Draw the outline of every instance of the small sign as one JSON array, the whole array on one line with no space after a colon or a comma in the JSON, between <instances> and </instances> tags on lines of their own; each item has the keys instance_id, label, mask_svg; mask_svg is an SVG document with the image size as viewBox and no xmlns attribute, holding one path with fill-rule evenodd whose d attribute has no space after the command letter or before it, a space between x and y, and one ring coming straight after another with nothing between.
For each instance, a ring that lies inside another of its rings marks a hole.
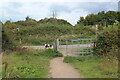
<instances>
[{"instance_id":1,"label":"small sign","mask_svg":"<svg viewBox=\"0 0 120 80\"><path fill-rule=\"evenodd\" d=\"M21 30L19 29L21 28L16 28L17 31Z\"/></svg>"},{"instance_id":2,"label":"small sign","mask_svg":"<svg viewBox=\"0 0 120 80\"><path fill-rule=\"evenodd\" d=\"M98 27L98 25L95 26Z\"/></svg>"}]
</instances>

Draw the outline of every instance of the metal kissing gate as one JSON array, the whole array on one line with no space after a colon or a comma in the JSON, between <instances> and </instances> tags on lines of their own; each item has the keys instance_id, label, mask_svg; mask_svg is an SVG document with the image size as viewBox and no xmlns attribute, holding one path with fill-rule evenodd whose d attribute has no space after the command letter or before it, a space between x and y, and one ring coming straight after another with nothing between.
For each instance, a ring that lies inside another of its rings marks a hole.
<instances>
[{"instance_id":1,"label":"metal kissing gate","mask_svg":"<svg viewBox=\"0 0 120 80\"><path fill-rule=\"evenodd\" d=\"M56 43L56 47L57 51L58 51L64 55L65 56L69 55L70 56L77 56L80 55L78 56L92 55L92 50L93 52L92 48L93 50L93 44L94 46L92 39L57 39Z\"/></svg>"}]
</instances>

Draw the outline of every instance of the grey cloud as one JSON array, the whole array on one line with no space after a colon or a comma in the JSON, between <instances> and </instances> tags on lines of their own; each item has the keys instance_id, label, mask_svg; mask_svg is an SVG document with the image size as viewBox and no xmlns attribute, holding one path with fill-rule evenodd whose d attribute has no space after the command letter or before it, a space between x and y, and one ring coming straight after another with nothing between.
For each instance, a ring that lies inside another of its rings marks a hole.
<instances>
[{"instance_id":1,"label":"grey cloud","mask_svg":"<svg viewBox=\"0 0 120 80\"><path fill-rule=\"evenodd\" d=\"M101 11L108 11L110 9L117 11L117 1L116 3L110 2L88 2L84 3L86 2L82 2L78 4L77 4L76 8L80 8L86 10L91 13L97 13Z\"/></svg>"}]
</instances>

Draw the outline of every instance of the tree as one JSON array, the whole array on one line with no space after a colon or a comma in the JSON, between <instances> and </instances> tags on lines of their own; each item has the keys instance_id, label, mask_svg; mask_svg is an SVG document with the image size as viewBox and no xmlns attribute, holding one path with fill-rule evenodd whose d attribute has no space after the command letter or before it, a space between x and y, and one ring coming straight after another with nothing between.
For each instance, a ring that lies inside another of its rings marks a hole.
<instances>
[{"instance_id":1,"label":"tree","mask_svg":"<svg viewBox=\"0 0 120 80\"><path fill-rule=\"evenodd\" d=\"M114 21L118 19L118 17L117 12L113 11L109 11L107 12L106 12L105 16L107 21L109 25L114 25L112 24L116 22Z\"/></svg>"},{"instance_id":2,"label":"tree","mask_svg":"<svg viewBox=\"0 0 120 80\"><path fill-rule=\"evenodd\" d=\"M118 13L117 11L118 18L119 23L120 21L120 11ZM120 3L120 2L119 1L119 3Z\"/></svg>"},{"instance_id":3,"label":"tree","mask_svg":"<svg viewBox=\"0 0 120 80\"><path fill-rule=\"evenodd\" d=\"M80 20L76 23L79 24L83 24L84 25L85 24L85 20L84 17L80 17Z\"/></svg>"},{"instance_id":4,"label":"tree","mask_svg":"<svg viewBox=\"0 0 120 80\"><path fill-rule=\"evenodd\" d=\"M84 19L84 17L80 17L80 20L76 23L78 24L82 23L83 24L86 26L87 25L92 25L99 24L101 26L113 25L115 22L115 20L120 21L120 12L113 11L109 11L105 13L103 10L102 12L100 12L96 14L91 14L87 15Z\"/></svg>"},{"instance_id":5,"label":"tree","mask_svg":"<svg viewBox=\"0 0 120 80\"><path fill-rule=\"evenodd\" d=\"M87 25L94 25L95 23L95 15L94 14L90 14L86 16L85 19L87 21Z\"/></svg>"}]
</instances>

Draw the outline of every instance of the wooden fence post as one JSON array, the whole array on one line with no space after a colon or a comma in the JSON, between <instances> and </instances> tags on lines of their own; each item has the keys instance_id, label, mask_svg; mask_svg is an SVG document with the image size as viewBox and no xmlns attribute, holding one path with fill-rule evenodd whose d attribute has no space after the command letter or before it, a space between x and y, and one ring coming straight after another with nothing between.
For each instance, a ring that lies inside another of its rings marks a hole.
<instances>
[{"instance_id":1,"label":"wooden fence post","mask_svg":"<svg viewBox=\"0 0 120 80\"><path fill-rule=\"evenodd\" d=\"M59 51L59 39L55 39L54 41L53 48L54 50Z\"/></svg>"}]
</instances>

